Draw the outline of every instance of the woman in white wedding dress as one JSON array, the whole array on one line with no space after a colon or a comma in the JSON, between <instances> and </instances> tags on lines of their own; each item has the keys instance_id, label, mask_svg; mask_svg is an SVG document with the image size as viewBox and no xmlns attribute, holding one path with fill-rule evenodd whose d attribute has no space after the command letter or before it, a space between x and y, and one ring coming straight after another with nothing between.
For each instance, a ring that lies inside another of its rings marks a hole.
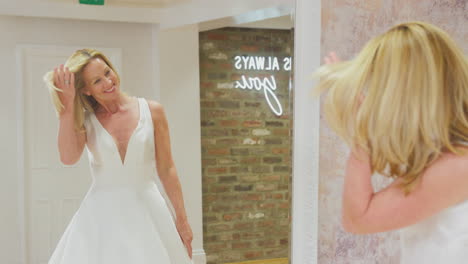
<instances>
[{"instance_id":1,"label":"woman in white wedding dress","mask_svg":"<svg viewBox=\"0 0 468 264\"><path fill-rule=\"evenodd\" d=\"M352 150L347 164L342 204L342 220L344 229L349 232L359 234L383 232L401 228L401 264L468 264L468 149L468 61L466 55L444 31L430 24L421 22L409 22L395 26L383 34L372 39L354 59L342 63L333 52L324 59L327 64L316 72L320 80L317 89L326 93L324 108L327 120L332 129L348 143ZM389 186L377 192L372 188L371 177L375 172L396 179Z\"/></svg>"},{"instance_id":2,"label":"woman in white wedding dress","mask_svg":"<svg viewBox=\"0 0 468 264\"><path fill-rule=\"evenodd\" d=\"M58 143L61 161L65 164L73 164L78 161L86 146L93 180L92 184L80 207L70 222L50 259L49 264L192 264L191 253L192 232L187 220L180 184L171 154L168 126L163 107L156 102L128 96L120 91L120 79L110 61L100 52L90 49L83 49L75 52L65 64L46 74L45 78L60 120ZM167 203L161 193L165 191L171 201ZM173 206L175 215L173 219L168 203ZM158 188L159 179L162 187Z\"/></svg>"}]
</instances>

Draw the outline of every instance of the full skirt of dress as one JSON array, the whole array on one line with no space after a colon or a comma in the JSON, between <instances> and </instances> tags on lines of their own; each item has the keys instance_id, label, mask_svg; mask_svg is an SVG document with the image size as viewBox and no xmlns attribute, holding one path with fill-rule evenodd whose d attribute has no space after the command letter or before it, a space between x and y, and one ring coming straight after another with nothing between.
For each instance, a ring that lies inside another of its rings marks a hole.
<instances>
[{"instance_id":1,"label":"full skirt of dress","mask_svg":"<svg viewBox=\"0 0 468 264\"><path fill-rule=\"evenodd\" d=\"M139 190L122 188L122 189L97 190L92 187L68 226L48 264L131 264L161 263L168 264L191 263L185 248L177 232L172 216L164 199L161 195L157 187L154 183Z\"/></svg>"}]
</instances>

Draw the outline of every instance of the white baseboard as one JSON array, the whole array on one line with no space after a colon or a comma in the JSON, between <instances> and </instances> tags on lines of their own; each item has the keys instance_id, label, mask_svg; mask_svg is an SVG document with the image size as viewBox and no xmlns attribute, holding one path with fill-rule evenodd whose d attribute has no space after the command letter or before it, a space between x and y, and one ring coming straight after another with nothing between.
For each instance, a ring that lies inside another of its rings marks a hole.
<instances>
[{"instance_id":1,"label":"white baseboard","mask_svg":"<svg viewBox=\"0 0 468 264\"><path fill-rule=\"evenodd\" d=\"M203 249L195 249L197 250L193 250L193 263L196 264L206 264L206 255Z\"/></svg>"}]
</instances>

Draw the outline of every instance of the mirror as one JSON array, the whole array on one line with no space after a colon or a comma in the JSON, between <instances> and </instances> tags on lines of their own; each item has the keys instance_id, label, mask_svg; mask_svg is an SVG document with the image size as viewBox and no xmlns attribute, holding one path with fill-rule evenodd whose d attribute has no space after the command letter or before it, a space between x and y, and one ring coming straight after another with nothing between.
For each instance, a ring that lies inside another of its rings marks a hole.
<instances>
[{"instance_id":1,"label":"mirror","mask_svg":"<svg viewBox=\"0 0 468 264\"><path fill-rule=\"evenodd\" d=\"M260 19L260 14L247 14L225 21L228 27L220 27L223 21L212 21L200 25L200 89L203 201L204 248L207 255L207 263L266 263L272 264L289 263L291 177L292 169L292 88L293 32L292 9L278 10L279 17ZM241 23L250 18L258 21Z\"/></svg>"},{"instance_id":2,"label":"mirror","mask_svg":"<svg viewBox=\"0 0 468 264\"><path fill-rule=\"evenodd\" d=\"M57 147L58 121L42 78L45 72L62 63L76 50L87 47L98 49L108 56L120 74L122 89L130 95L159 101L164 105L170 128L172 151L183 190L187 214L194 234L193 247L193 263L288 263L290 246L293 101L292 77L294 69L293 16L294 4L275 1L216 1L200 0L168 1L164 0L106 1L104 6L79 5L78 1L56 0L24 0L10 3L0 2L0 31L4 34L0 53L5 96L0 99L6 122L2 126L6 139L2 154L3 168L0 205L1 209L0 245L5 249L0 257L4 263L46 263L87 193L92 182L87 154L83 153L79 162L70 166L61 164Z\"/></svg>"}]
</instances>

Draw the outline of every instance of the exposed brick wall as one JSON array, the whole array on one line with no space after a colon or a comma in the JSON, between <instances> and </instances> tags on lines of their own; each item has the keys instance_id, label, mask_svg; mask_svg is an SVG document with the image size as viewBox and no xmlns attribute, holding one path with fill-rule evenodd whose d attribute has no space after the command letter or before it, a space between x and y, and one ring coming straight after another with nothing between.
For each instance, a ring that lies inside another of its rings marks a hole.
<instances>
[{"instance_id":1,"label":"exposed brick wall","mask_svg":"<svg viewBox=\"0 0 468 264\"><path fill-rule=\"evenodd\" d=\"M200 33L200 81L203 186L203 214L204 246L209 264L284 257L288 257L290 224L290 198L292 121L289 83L291 72L284 68L284 58L290 58L292 54L292 32L287 30L225 28ZM275 115L268 105L263 91L236 88L235 82L241 80L243 74L246 78L259 77L261 81L273 75L277 84L276 94L284 111L281 116ZM278 57L279 70L259 70L236 68L236 56L245 56Z\"/></svg>"}]
</instances>

